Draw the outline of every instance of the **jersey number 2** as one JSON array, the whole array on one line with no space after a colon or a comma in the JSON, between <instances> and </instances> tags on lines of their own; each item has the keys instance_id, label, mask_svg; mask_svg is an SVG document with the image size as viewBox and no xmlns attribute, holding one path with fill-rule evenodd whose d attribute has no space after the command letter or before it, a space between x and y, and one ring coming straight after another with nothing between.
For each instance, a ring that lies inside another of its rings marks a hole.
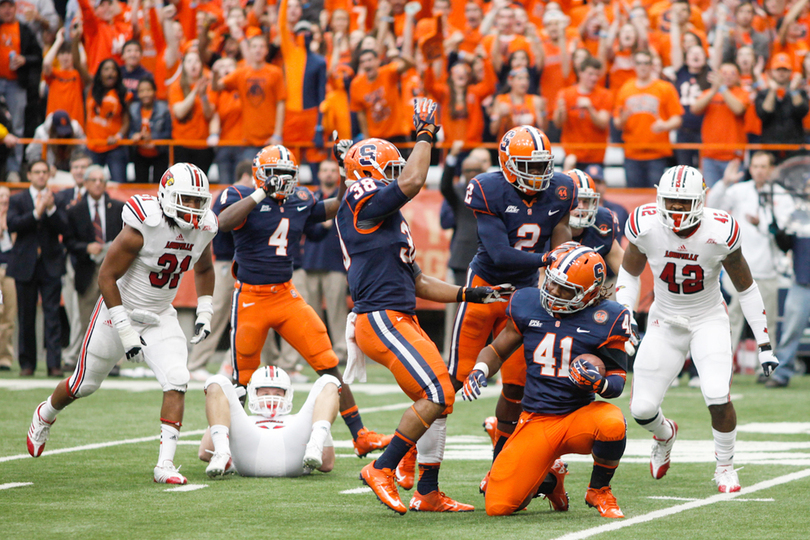
<instances>
[{"instance_id":1,"label":"jersey number 2","mask_svg":"<svg viewBox=\"0 0 810 540\"><path fill-rule=\"evenodd\" d=\"M153 287L162 288L168 283L171 290L178 286L181 274L189 270L192 258L190 255L185 257L178 267L178 261L176 255L169 253L165 253L158 259L157 263L165 268L162 272L150 272L150 282Z\"/></svg>"}]
</instances>

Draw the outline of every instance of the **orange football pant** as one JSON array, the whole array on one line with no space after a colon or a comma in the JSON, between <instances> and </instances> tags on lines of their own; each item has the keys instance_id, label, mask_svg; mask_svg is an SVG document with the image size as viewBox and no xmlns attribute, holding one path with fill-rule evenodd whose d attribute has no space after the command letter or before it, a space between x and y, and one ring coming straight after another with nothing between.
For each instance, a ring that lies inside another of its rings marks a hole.
<instances>
[{"instance_id":1,"label":"orange football pant","mask_svg":"<svg viewBox=\"0 0 810 540\"><path fill-rule=\"evenodd\" d=\"M357 344L366 356L389 369L404 392L414 401L424 398L434 403L447 406L443 414L451 414L455 396L455 391L443 359L436 346L420 326L416 316L392 310L386 310L361 314L356 318L355 335Z\"/></svg>"},{"instance_id":2,"label":"orange football pant","mask_svg":"<svg viewBox=\"0 0 810 540\"><path fill-rule=\"evenodd\" d=\"M302 298L291 282L271 285L251 285L237 282L232 300L231 325L231 343L233 354L234 378L239 384L247 385L253 373L261 365L261 352L270 327L295 348L314 370L319 371L329 369L338 365L338 359L333 350L325 325L312 308Z\"/></svg>"},{"instance_id":3,"label":"orange football pant","mask_svg":"<svg viewBox=\"0 0 810 540\"><path fill-rule=\"evenodd\" d=\"M516 428L492 466L486 493L486 511L488 515L509 515L516 511L527 497L536 492L557 458L566 453L591 454L594 441L621 441L626 435L626 423L621 410L612 404L598 400L567 415L547 415L523 412Z\"/></svg>"},{"instance_id":4,"label":"orange football pant","mask_svg":"<svg viewBox=\"0 0 810 540\"><path fill-rule=\"evenodd\" d=\"M459 307L453 329L452 349L449 370L451 375L459 381L464 382L476 363L479 354L487 344L490 334L497 336L504 328L508 321L506 310L508 302L496 302L489 304L462 303ZM526 376L526 366L523 344L503 364L500 371L503 383L525 386ZM492 286L477 275L471 272L472 279L468 279L468 287Z\"/></svg>"}]
</instances>

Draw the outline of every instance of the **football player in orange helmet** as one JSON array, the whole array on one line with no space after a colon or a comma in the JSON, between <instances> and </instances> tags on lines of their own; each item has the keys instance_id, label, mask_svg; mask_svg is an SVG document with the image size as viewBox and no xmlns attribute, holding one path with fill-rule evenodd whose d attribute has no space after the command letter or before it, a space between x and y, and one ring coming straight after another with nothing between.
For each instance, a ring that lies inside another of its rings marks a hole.
<instances>
[{"instance_id":1,"label":"football player in orange helmet","mask_svg":"<svg viewBox=\"0 0 810 540\"><path fill-rule=\"evenodd\" d=\"M269 330L273 329L298 351L319 375L329 374L342 381L337 357L324 324L293 283L293 250L299 250L301 236L305 230L334 217L346 188L342 182L336 197L316 202L310 191L297 185L298 168L291 153L283 145L270 145L260 151L253 161L254 188L240 185L229 186L220 199L222 209L219 215L220 231L233 231L235 249L233 270L237 282L232 301L232 328L231 341L234 378L240 385L247 385L254 371L260 367L261 351ZM366 429L360 417L351 389L344 384L340 398L340 411L352 434L356 453L361 457L372 451L385 448L391 438Z\"/></svg>"},{"instance_id":2,"label":"football player in orange helmet","mask_svg":"<svg viewBox=\"0 0 810 540\"><path fill-rule=\"evenodd\" d=\"M579 206L571 212L569 223L574 240L597 251L603 258L608 265L606 279L612 282L619 271L624 254L624 250L619 243L620 233L617 216L609 209L599 205L600 195L596 189L596 184L590 175L578 169L572 169L564 173L572 178L577 186Z\"/></svg>"},{"instance_id":3,"label":"football player in orange helmet","mask_svg":"<svg viewBox=\"0 0 810 540\"><path fill-rule=\"evenodd\" d=\"M510 283L517 288L536 287L539 279L538 269L549 264L545 246L554 247L572 239L568 216L578 205L576 184L570 176L554 172L548 136L534 126L525 125L513 128L504 135L499 146L500 172L478 174L467 186L465 204L476 214L479 248L470 265L467 285L484 286L500 283ZM463 303L459 307L453 326L449 367L456 389L462 385L491 334L497 335L508 322L504 306L495 304L482 306ZM526 368L520 351L506 362L502 370L503 390L496 407L497 427L494 431L495 455L499 452L512 432L520 414Z\"/></svg>"},{"instance_id":4,"label":"football player in orange helmet","mask_svg":"<svg viewBox=\"0 0 810 540\"><path fill-rule=\"evenodd\" d=\"M498 153L500 167L505 179L519 190L529 195L547 189L554 172L553 156L551 152L551 144L548 137L539 129L533 126L519 126L507 132L503 137L500 143Z\"/></svg>"},{"instance_id":5,"label":"football player in orange helmet","mask_svg":"<svg viewBox=\"0 0 810 540\"><path fill-rule=\"evenodd\" d=\"M602 292L606 268L604 259L592 249L569 241L555 249L542 289L527 287L514 293L507 309L508 323L496 339L479 354L476 364L464 383L462 395L465 400L476 400L487 381L515 351L522 350L527 367L523 408L517 428L509 443L495 459L486 484L486 511L488 515L508 515L527 506L535 496L543 494L555 511L567 511L568 497L563 484L568 467L556 457L566 453L592 454L594 462L585 502L607 518L624 517L612 493L610 483L626 447L626 422L620 408L604 401L595 401L595 394L609 399L621 396L625 383L628 357L624 347L630 336L630 312L618 303L604 299ZM594 355L605 365L603 371L586 359Z\"/></svg>"},{"instance_id":6,"label":"football player in orange helmet","mask_svg":"<svg viewBox=\"0 0 810 540\"><path fill-rule=\"evenodd\" d=\"M348 186L357 181L366 178L371 178L382 182L387 185L399 178L406 163L396 146L389 142L378 138L364 140L354 145L349 149L344 158L345 162L346 182Z\"/></svg>"}]
</instances>

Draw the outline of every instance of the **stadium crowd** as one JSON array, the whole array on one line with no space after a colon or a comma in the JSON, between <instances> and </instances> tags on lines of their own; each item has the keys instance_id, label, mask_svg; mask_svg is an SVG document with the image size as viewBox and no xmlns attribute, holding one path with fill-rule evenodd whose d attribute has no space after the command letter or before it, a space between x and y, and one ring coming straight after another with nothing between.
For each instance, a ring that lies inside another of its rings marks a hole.
<instances>
[{"instance_id":1,"label":"stadium crowd","mask_svg":"<svg viewBox=\"0 0 810 540\"><path fill-rule=\"evenodd\" d=\"M333 131L341 139L377 137L401 144L415 140L409 111L414 97L429 96L439 104L442 140L465 150L497 141L515 125L535 125L564 149L563 171L576 167L588 171L603 188L606 144L622 143L627 187L654 187L666 167L676 163L700 166L708 185L731 185L755 175L743 145L756 143L803 144L808 141L810 73L810 0L587 1L377 0L270 1L210 0L0 0L0 169L6 182L31 181L35 215L54 217L53 235L61 234L70 259L67 282L82 295L104 253L103 248L116 234L102 210L113 202L101 189L87 208L95 227L70 235L69 209L85 198L91 183L157 182L171 162L191 162L207 173L215 162L219 184L235 184L245 172L237 167L267 144L284 143L311 171L314 184L334 176L333 163L320 175L320 164L328 160ZM0 332L0 370L11 365L11 335L17 310L14 302L12 240L6 221L7 194L0 190L0 246L6 307ZM41 293L44 305L60 301L51 276L62 264L46 265L18 304L20 327L33 325L30 303ZM339 250L321 247L305 257L299 276L340 273ZM774 209L776 196L751 226L769 241L788 224L791 208ZM37 200L39 175L52 176L66 170L77 187ZM68 362L78 354L82 328L80 322L72 325ZM57 375L61 367L55 342L49 344L48 370ZM800 150L780 150L767 157L767 170ZM30 261L17 279L28 283L39 264ZM466 150L450 161L461 177ZM628 212L602 198L619 216L622 228ZM342 355L342 329L332 337ZM47 143L47 139L75 139L72 144ZM673 150L671 142L700 144ZM23 372L33 368L36 360L26 359ZM325 281L309 287L333 290ZM40 141L23 146L21 137ZM772 267L762 277L773 281ZM62 246L53 255L61 262Z\"/></svg>"}]
</instances>

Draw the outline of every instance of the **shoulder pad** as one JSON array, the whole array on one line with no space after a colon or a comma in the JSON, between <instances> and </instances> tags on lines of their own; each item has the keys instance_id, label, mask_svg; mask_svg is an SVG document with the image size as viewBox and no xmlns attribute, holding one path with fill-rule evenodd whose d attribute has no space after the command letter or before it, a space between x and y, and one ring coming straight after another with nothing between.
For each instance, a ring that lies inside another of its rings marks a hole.
<instances>
[{"instance_id":1,"label":"shoulder pad","mask_svg":"<svg viewBox=\"0 0 810 540\"><path fill-rule=\"evenodd\" d=\"M154 227L158 225L162 219L163 213L162 209L156 197L149 195L133 195L126 203L122 212L122 219L124 223L140 231L145 227Z\"/></svg>"},{"instance_id":2,"label":"shoulder pad","mask_svg":"<svg viewBox=\"0 0 810 540\"><path fill-rule=\"evenodd\" d=\"M625 236L632 242L648 231L652 223L658 220L657 214L658 214L656 203L649 203L638 207L630 214L625 227Z\"/></svg>"},{"instance_id":3,"label":"shoulder pad","mask_svg":"<svg viewBox=\"0 0 810 540\"><path fill-rule=\"evenodd\" d=\"M503 199L503 189L514 189L499 171L491 173L478 174L468 185L465 199L465 203L471 210L494 215L499 213L500 204L497 204Z\"/></svg>"},{"instance_id":4,"label":"shoulder pad","mask_svg":"<svg viewBox=\"0 0 810 540\"><path fill-rule=\"evenodd\" d=\"M211 233L212 235L216 235L218 231L218 218L216 214L210 209L205 215L202 223L200 227L201 231Z\"/></svg>"},{"instance_id":5,"label":"shoulder pad","mask_svg":"<svg viewBox=\"0 0 810 540\"><path fill-rule=\"evenodd\" d=\"M608 208L600 206L597 210L596 220L593 226L598 232L599 236L606 237L612 234L615 238L619 231L618 219L614 213Z\"/></svg>"},{"instance_id":6,"label":"shoulder pad","mask_svg":"<svg viewBox=\"0 0 810 540\"><path fill-rule=\"evenodd\" d=\"M704 213L703 220L711 224L714 230L718 231L718 243L721 239L724 244L728 246L729 251L735 251L740 245L741 234L739 225L735 219L728 213L722 210L710 208L704 208Z\"/></svg>"},{"instance_id":7,"label":"shoulder pad","mask_svg":"<svg viewBox=\"0 0 810 540\"><path fill-rule=\"evenodd\" d=\"M577 188L573 180L567 175L559 172L555 172L550 182L548 190L549 192L553 193L552 200L559 200L567 203L577 199Z\"/></svg>"},{"instance_id":8,"label":"shoulder pad","mask_svg":"<svg viewBox=\"0 0 810 540\"><path fill-rule=\"evenodd\" d=\"M301 201L305 201L308 202L312 200L313 196L309 189L299 186L298 186L293 193L290 198L291 202L297 203Z\"/></svg>"}]
</instances>

